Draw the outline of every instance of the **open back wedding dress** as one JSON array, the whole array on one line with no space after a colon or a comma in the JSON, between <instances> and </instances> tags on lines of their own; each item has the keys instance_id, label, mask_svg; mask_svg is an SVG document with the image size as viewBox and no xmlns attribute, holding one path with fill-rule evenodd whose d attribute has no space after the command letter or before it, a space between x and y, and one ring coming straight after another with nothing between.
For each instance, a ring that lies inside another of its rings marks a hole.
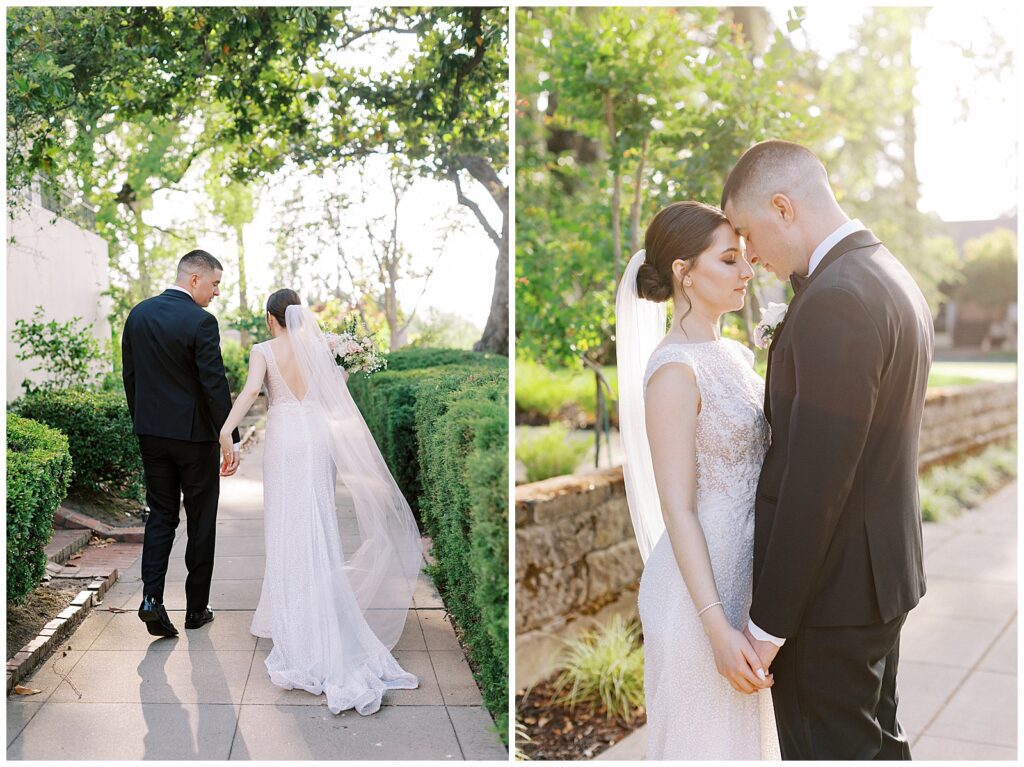
<instances>
[{"instance_id":1,"label":"open back wedding dress","mask_svg":"<svg viewBox=\"0 0 1024 767\"><path fill-rule=\"evenodd\" d=\"M286 311L287 336L307 390L301 400L290 390L281 373L270 341L252 347L266 359L265 381L269 400L263 465L266 566L260 599L250 632L274 641L265 665L274 684L325 695L332 714L351 708L364 715L378 711L385 690L417 688L418 679L401 668L390 652L402 632L421 562L420 538L412 514L391 475L336 366L313 314L302 306L289 306ZM340 478L352 496L355 517L340 521L335 499L336 478ZM343 548L343 535L354 542Z\"/></svg>"}]
</instances>

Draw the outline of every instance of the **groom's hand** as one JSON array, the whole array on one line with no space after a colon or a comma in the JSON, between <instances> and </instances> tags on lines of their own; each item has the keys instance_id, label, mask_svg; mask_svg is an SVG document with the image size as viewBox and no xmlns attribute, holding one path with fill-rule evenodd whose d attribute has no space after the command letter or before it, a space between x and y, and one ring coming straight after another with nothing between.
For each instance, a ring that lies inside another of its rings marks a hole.
<instances>
[{"instance_id":1,"label":"groom's hand","mask_svg":"<svg viewBox=\"0 0 1024 767\"><path fill-rule=\"evenodd\" d=\"M744 627L743 633L754 649L766 669L768 669L779 651L780 647L771 642L761 640L757 639L750 633L749 628Z\"/></svg>"}]
</instances>

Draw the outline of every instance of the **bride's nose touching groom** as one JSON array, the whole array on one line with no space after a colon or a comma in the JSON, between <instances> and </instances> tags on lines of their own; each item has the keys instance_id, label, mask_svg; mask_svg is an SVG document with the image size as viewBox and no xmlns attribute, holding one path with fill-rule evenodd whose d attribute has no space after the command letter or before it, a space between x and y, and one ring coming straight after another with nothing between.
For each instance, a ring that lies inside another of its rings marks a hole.
<instances>
[{"instance_id":1,"label":"bride's nose touching groom","mask_svg":"<svg viewBox=\"0 0 1024 767\"><path fill-rule=\"evenodd\" d=\"M268 407L262 467L265 573L249 632L274 642L265 664L273 684L324 696L332 714L352 709L363 715L378 711L386 690L418 688L418 677L404 670L390 652L402 633L422 559L420 538L415 520L347 388L347 374L337 364L316 318L293 289L276 290L267 299L265 321L270 340L252 346L246 382L233 405L221 354L217 319L204 309L218 293L224 267L207 251L193 250L180 259L174 285L133 307L125 323L122 345L124 387L142 455L149 512L142 555L143 599L138 614L151 635L172 638L179 634L164 605L165 578L179 520L179 506L184 499L187 538L184 627L198 630L215 619L210 602L220 478L233 475L239 467L239 424L266 385ZM358 547L346 558L342 545L334 490L339 479L346 485L360 538Z\"/></svg>"},{"instance_id":2,"label":"bride's nose touching groom","mask_svg":"<svg viewBox=\"0 0 1024 767\"><path fill-rule=\"evenodd\" d=\"M627 498L644 564L638 600L645 642L645 688L649 759L911 759L909 744L897 716L897 676L901 627L926 590L917 481L919 436L933 348L932 316L920 290L900 261L868 227L847 215L836 201L824 166L812 152L796 144L772 139L749 148L729 173L718 208L695 202L678 202L661 210L646 227L645 248L633 256L618 289L616 305L620 416ZM754 334L769 350L765 379L753 371L754 354L744 345L719 336L722 315L742 308L755 266L792 281L795 293L788 307L774 307Z\"/></svg>"}]
</instances>

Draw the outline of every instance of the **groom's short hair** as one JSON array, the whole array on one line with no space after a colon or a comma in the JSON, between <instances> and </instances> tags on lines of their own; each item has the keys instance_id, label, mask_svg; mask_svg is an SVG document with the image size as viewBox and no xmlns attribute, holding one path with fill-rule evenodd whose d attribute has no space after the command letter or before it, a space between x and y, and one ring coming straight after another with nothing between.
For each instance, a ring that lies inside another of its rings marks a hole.
<instances>
[{"instance_id":1,"label":"groom's short hair","mask_svg":"<svg viewBox=\"0 0 1024 767\"><path fill-rule=\"evenodd\" d=\"M824 166L814 153L799 144L781 140L767 140L754 145L745 152L729 174L723 187L721 206L722 210L731 198L735 207L741 199L748 200L759 192L763 195L780 192L792 195L798 190L807 188L809 182L818 182L829 188L827 173Z\"/></svg>"},{"instance_id":2,"label":"groom's short hair","mask_svg":"<svg viewBox=\"0 0 1024 767\"><path fill-rule=\"evenodd\" d=\"M178 264L177 271L178 275L181 276L193 273L204 273L219 270L223 271L223 266L218 260L206 251L197 249L186 253L180 260Z\"/></svg>"}]
</instances>

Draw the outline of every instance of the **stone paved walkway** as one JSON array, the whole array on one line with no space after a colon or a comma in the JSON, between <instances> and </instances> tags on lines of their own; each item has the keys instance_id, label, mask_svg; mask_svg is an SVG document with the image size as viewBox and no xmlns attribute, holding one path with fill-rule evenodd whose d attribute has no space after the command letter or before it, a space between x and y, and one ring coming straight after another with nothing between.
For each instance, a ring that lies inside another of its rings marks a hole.
<instances>
[{"instance_id":1,"label":"stone paved walkway","mask_svg":"<svg viewBox=\"0 0 1024 767\"><path fill-rule=\"evenodd\" d=\"M899 718L910 739L914 760L1017 760L1017 536L1018 482L1012 482L975 509L947 522L924 524L925 560L929 591L909 616L902 632L899 674ZM611 760L643 759L646 736L642 728L597 758Z\"/></svg>"},{"instance_id":2,"label":"stone paved walkway","mask_svg":"<svg viewBox=\"0 0 1024 767\"><path fill-rule=\"evenodd\" d=\"M365 718L352 711L331 715L322 696L278 688L270 682L263 663L273 643L250 635L248 630L259 596L264 566L260 441L245 453L237 476L222 480L212 600L217 619L199 630L183 629L185 523L181 522L171 559L164 602L181 635L174 640L150 637L135 614L141 599L140 558L127 568L102 602L54 655L23 684L43 690L32 697L11 696L7 703L7 756L8 760L283 759L506 760L506 754L437 594L427 576L420 576L404 634L393 652L402 665L421 679L418 690L388 692L380 712ZM342 531L354 532L347 494L341 489L338 496Z\"/></svg>"}]
</instances>

